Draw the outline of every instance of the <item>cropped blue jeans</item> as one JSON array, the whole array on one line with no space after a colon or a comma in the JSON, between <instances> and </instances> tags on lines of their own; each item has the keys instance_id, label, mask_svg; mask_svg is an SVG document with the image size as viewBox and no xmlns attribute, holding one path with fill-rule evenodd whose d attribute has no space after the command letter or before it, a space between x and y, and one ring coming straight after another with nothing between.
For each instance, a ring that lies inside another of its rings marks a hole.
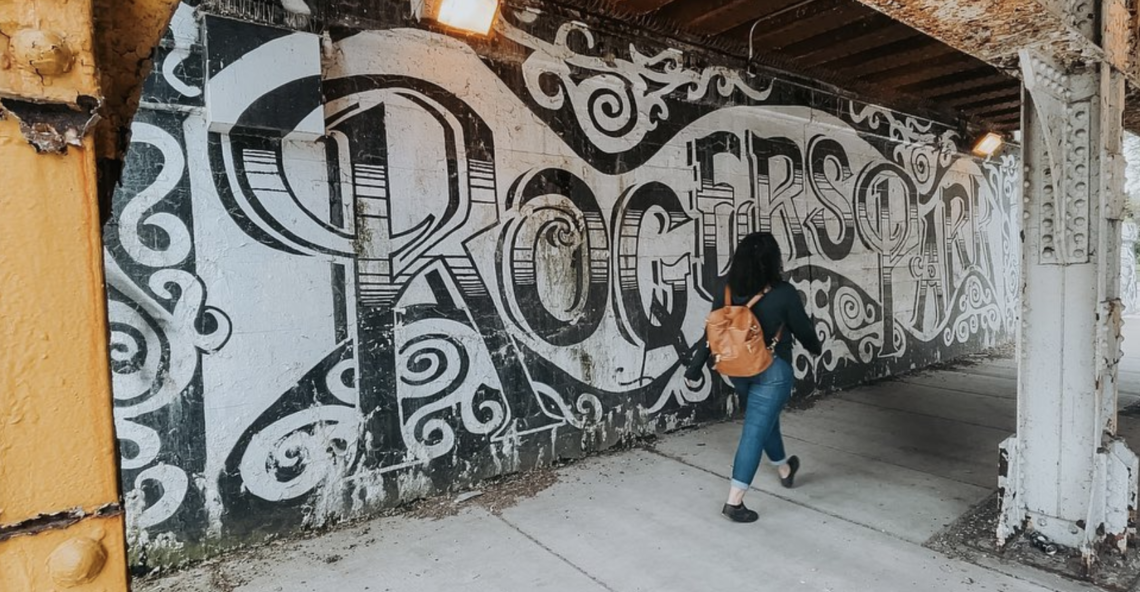
<instances>
[{"instance_id":1,"label":"cropped blue jeans","mask_svg":"<svg viewBox=\"0 0 1140 592\"><path fill-rule=\"evenodd\" d=\"M746 490L750 487L761 461L762 455L766 454L770 462L777 466L785 464L787 460L779 424L779 415L790 397L794 381L794 371L790 364L777 356L771 366L759 375L748 378L731 378L736 391L741 398L746 398L744 424L734 461L731 484L735 487Z\"/></svg>"}]
</instances>

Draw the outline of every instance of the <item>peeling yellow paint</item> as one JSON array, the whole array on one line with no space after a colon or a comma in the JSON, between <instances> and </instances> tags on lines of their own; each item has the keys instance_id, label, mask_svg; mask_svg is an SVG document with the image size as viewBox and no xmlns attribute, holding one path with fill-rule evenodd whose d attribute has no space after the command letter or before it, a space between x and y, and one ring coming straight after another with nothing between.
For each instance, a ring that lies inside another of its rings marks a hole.
<instances>
[{"instance_id":1,"label":"peeling yellow paint","mask_svg":"<svg viewBox=\"0 0 1140 592\"><path fill-rule=\"evenodd\" d=\"M10 118L0 122L0 202L3 217L0 240L0 367L0 538L16 535L0 543L0 590L52 590L44 567L64 532L88 529L92 523L106 522L112 525L103 551L120 573L123 562L121 519L83 518L66 530L51 527L33 535L23 534L25 525L41 516L69 512L86 515L119 502L107 351L107 327L103 292L101 247L95 189L93 142L89 137L82 147L61 155L41 155L25 142L16 122ZM124 585L94 587L83 585L70 589L125 590ZM35 586L19 586L20 578L29 578ZM92 580L110 582L104 575Z\"/></svg>"},{"instance_id":2,"label":"peeling yellow paint","mask_svg":"<svg viewBox=\"0 0 1140 592\"><path fill-rule=\"evenodd\" d=\"M122 516L85 520L68 528L46 531L33 536L17 536L0 542L0 589L15 592L124 592L128 589L125 564Z\"/></svg>"},{"instance_id":3,"label":"peeling yellow paint","mask_svg":"<svg viewBox=\"0 0 1140 592\"><path fill-rule=\"evenodd\" d=\"M98 97L99 85L94 49L91 0L22 0L17 2L0 2L0 97L14 97L33 102L74 104L80 96ZM59 58L66 55L66 69ZM58 43L59 47L52 48L52 43Z\"/></svg>"},{"instance_id":4,"label":"peeling yellow paint","mask_svg":"<svg viewBox=\"0 0 1140 592\"><path fill-rule=\"evenodd\" d=\"M91 142L64 155L40 155L27 145L14 120L0 121L0 207L4 214L0 239L0 355L0 499L0 528L43 514L77 508L92 511L102 505L118 501L107 348L107 334L102 274L102 253L95 193L95 176Z\"/></svg>"},{"instance_id":5,"label":"peeling yellow paint","mask_svg":"<svg viewBox=\"0 0 1140 592\"><path fill-rule=\"evenodd\" d=\"M177 0L27 0L0 3L0 181L0 334L0 540L0 590L120 592L128 589L113 423L98 195L116 180L97 176L100 159L122 159L122 140L136 109L150 56L172 14ZM97 135L89 133L96 108L104 119Z\"/></svg>"},{"instance_id":6,"label":"peeling yellow paint","mask_svg":"<svg viewBox=\"0 0 1140 592\"><path fill-rule=\"evenodd\" d=\"M125 133L137 109L143 81L152 68L151 56L178 4L177 0L24 0L20 2L0 2L0 98L16 98L28 102L79 106L83 103L99 102L102 121L95 127L99 157L121 160L126 148Z\"/></svg>"}]
</instances>

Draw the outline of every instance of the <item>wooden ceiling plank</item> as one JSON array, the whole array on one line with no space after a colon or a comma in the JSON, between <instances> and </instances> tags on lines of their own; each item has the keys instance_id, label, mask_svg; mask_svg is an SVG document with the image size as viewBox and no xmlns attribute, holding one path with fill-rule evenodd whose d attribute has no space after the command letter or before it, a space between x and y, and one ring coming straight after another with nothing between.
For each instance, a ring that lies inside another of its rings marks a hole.
<instances>
[{"instance_id":1,"label":"wooden ceiling plank","mask_svg":"<svg viewBox=\"0 0 1140 592\"><path fill-rule=\"evenodd\" d=\"M744 21L754 21L759 18L803 5L811 4L816 0L769 0L760 2L755 0L676 0L661 10L657 16L694 30L711 34L719 32L714 30L718 21L733 21L737 24Z\"/></svg>"},{"instance_id":2,"label":"wooden ceiling plank","mask_svg":"<svg viewBox=\"0 0 1140 592\"><path fill-rule=\"evenodd\" d=\"M747 45L749 35L755 24L754 39L758 41L757 47L765 46L767 42L759 43L759 41L781 36L789 36L810 26L811 22L818 18L822 18L832 23L867 14L870 9L857 3L853 3L849 0L808 0L773 13L759 12L756 8L752 8L753 16L726 18L713 29L706 27L698 30L698 32L721 35L724 39L733 40L739 39ZM764 2L752 0L746 6L764 5Z\"/></svg>"},{"instance_id":3,"label":"wooden ceiling plank","mask_svg":"<svg viewBox=\"0 0 1140 592\"><path fill-rule=\"evenodd\" d=\"M962 110L968 110L995 103L1011 101L1020 101L1021 92L1019 87L1016 86L989 93L979 93L971 97L964 97L959 99L939 101L939 105L944 105Z\"/></svg>"},{"instance_id":4,"label":"wooden ceiling plank","mask_svg":"<svg viewBox=\"0 0 1140 592\"><path fill-rule=\"evenodd\" d=\"M981 66L972 70L953 73L926 80L917 81L897 87L900 92L916 94L922 96L935 92L949 92L953 90L962 90L998 80L999 79L1008 79L993 67Z\"/></svg>"},{"instance_id":5,"label":"wooden ceiling plank","mask_svg":"<svg viewBox=\"0 0 1140 592\"><path fill-rule=\"evenodd\" d=\"M982 94L1004 91L1010 89L1015 89L1020 90L1020 81L1012 78L1002 77L1002 79L996 82L988 82L969 87L969 88L956 90L929 95L929 97L932 101L943 102L949 102L964 99L969 99Z\"/></svg>"},{"instance_id":6,"label":"wooden ceiling plank","mask_svg":"<svg viewBox=\"0 0 1140 592\"><path fill-rule=\"evenodd\" d=\"M849 53L839 50L835 52L835 57L814 63L816 65L838 70L845 70L861 68L869 64L875 64L893 59L895 55L904 54L908 55L927 51L933 48L937 48L941 45L926 36L919 34L919 35L883 45L879 47L854 53Z\"/></svg>"},{"instance_id":7,"label":"wooden ceiling plank","mask_svg":"<svg viewBox=\"0 0 1140 592\"><path fill-rule=\"evenodd\" d=\"M828 65L836 63L841 67L863 67L868 61L877 60L897 54L908 54L939 45L928 37L904 26L899 25L884 28L877 32L854 39L843 45L820 44L815 50L796 57L798 62L810 66Z\"/></svg>"},{"instance_id":8,"label":"wooden ceiling plank","mask_svg":"<svg viewBox=\"0 0 1140 592\"><path fill-rule=\"evenodd\" d=\"M884 47L873 52L867 52L862 60L840 64L828 64L824 67L840 70L857 72L861 75L872 75L884 73L902 67L917 68L932 60L942 59L946 56L956 54L956 51L942 44L936 43L915 50L907 51L896 51L894 47Z\"/></svg>"},{"instance_id":9,"label":"wooden ceiling plank","mask_svg":"<svg viewBox=\"0 0 1140 592\"><path fill-rule=\"evenodd\" d=\"M882 84L889 84L893 86L905 85L966 71L979 67L976 61L961 53L954 52L916 64L910 63L901 64L879 72L871 73L858 72L855 76L859 79Z\"/></svg>"},{"instance_id":10,"label":"wooden ceiling plank","mask_svg":"<svg viewBox=\"0 0 1140 592\"><path fill-rule=\"evenodd\" d=\"M637 14L645 14L659 10L668 5L675 3L675 0L622 0L617 4L622 9Z\"/></svg>"},{"instance_id":11,"label":"wooden ceiling plank","mask_svg":"<svg viewBox=\"0 0 1140 592\"><path fill-rule=\"evenodd\" d=\"M1016 129L1020 127L1020 109L1005 113L994 116L979 117L972 120L977 126L988 131L1001 131L1011 129Z\"/></svg>"},{"instance_id":12,"label":"wooden ceiling plank","mask_svg":"<svg viewBox=\"0 0 1140 592\"><path fill-rule=\"evenodd\" d=\"M785 47L820 36L839 29L849 23L854 23L876 14L859 3L840 3L838 6L810 14L778 28L770 27L768 22L763 22L756 28L754 39L757 47L766 47L774 49ZM739 29L751 29L751 23L743 23ZM743 38L747 40L747 31L743 31ZM816 0L821 4L827 0Z\"/></svg>"},{"instance_id":13,"label":"wooden ceiling plank","mask_svg":"<svg viewBox=\"0 0 1140 592\"><path fill-rule=\"evenodd\" d=\"M1016 100L999 103L996 103L985 107L969 110L963 110L961 111L971 117L983 118L992 117L1017 112L1019 113L1021 108L1021 100Z\"/></svg>"},{"instance_id":14,"label":"wooden ceiling plank","mask_svg":"<svg viewBox=\"0 0 1140 592\"><path fill-rule=\"evenodd\" d=\"M894 21L877 12L854 22L843 24L831 23L832 29L823 31L803 40L779 47L778 51L798 61L818 53L841 47L851 51L855 51L881 44L895 33L891 26Z\"/></svg>"}]
</instances>

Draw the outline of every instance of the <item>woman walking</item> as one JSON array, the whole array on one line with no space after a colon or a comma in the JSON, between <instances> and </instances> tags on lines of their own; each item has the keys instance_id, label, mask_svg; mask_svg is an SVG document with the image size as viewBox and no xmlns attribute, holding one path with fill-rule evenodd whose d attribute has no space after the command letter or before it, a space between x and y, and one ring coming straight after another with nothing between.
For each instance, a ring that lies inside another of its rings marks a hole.
<instances>
[{"instance_id":1,"label":"woman walking","mask_svg":"<svg viewBox=\"0 0 1140 592\"><path fill-rule=\"evenodd\" d=\"M791 335L813 354L820 354L821 345L795 288L782 280L782 259L778 243L771 233L752 233L743 239L734 254L727 279L728 292L732 301L729 305L743 306L755 297L759 297L751 309L769 343L775 341L773 361L768 368L755 376L731 379L736 391L745 404L744 425L734 462L728 499L721 512L734 522L752 522L758 520L758 514L744 506L743 499L758 469L763 453L776 466L782 485L789 488L794 486L794 478L800 466L798 457L786 455L779 425L779 415L791 395L794 379ZM698 350L685 375L691 386L695 386L710 355L707 340ZM725 290L718 290L713 305L714 311L725 306Z\"/></svg>"}]
</instances>

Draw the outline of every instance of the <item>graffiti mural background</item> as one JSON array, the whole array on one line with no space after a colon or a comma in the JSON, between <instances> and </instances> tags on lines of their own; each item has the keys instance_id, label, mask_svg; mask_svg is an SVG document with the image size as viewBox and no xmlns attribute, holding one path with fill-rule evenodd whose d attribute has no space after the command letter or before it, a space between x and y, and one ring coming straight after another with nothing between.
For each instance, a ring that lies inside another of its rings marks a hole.
<instances>
[{"instance_id":1,"label":"graffiti mural background","mask_svg":"<svg viewBox=\"0 0 1140 592\"><path fill-rule=\"evenodd\" d=\"M505 7L494 43L480 47L411 26L401 11L386 28L319 34L209 16L186 2L160 50L133 133L130 160L105 235L117 414L135 563L153 566L208 554L212 549L293 531L606 447L642 434L732 415L735 401L725 384L710 374L696 391L684 386L682 362L700 339L713 292L740 236L767 229L782 239L788 276L804 297L826 347L820 358L797 352L798 396L857 383L996 345L1011 336L1016 292L1016 157L984 162L962 155L954 129L771 77L704 63L699 53L650 46L552 11Z\"/></svg>"}]
</instances>

